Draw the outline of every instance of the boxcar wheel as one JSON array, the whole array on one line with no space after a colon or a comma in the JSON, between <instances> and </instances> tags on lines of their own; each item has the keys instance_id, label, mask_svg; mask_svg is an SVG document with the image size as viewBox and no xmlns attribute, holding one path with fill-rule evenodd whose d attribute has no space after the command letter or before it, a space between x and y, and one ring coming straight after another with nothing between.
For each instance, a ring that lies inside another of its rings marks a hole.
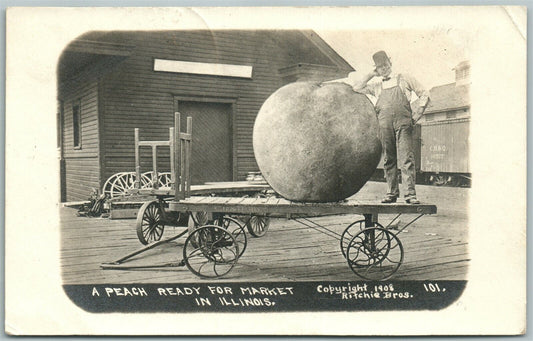
<instances>
[{"instance_id":1,"label":"boxcar wheel","mask_svg":"<svg viewBox=\"0 0 533 341\"><path fill-rule=\"evenodd\" d=\"M205 278L215 278L223 276L230 272L236 263L239 257L239 247L232 233L220 226L214 225L205 225L193 231L186 240L183 249L183 259L188 269L197 276Z\"/></svg>"},{"instance_id":2,"label":"boxcar wheel","mask_svg":"<svg viewBox=\"0 0 533 341\"><path fill-rule=\"evenodd\" d=\"M459 177L460 176L454 175L450 175L447 181L447 185L453 187L457 187L459 186L461 181Z\"/></svg>"},{"instance_id":3,"label":"boxcar wheel","mask_svg":"<svg viewBox=\"0 0 533 341\"><path fill-rule=\"evenodd\" d=\"M398 237L388 230L378 227L371 227L363 230L355 234L348 244L346 252L346 258L350 267L355 274L360 277L367 280L385 280L391 277L399 268L403 261L404 252L403 247Z\"/></svg>"},{"instance_id":4,"label":"boxcar wheel","mask_svg":"<svg viewBox=\"0 0 533 341\"><path fill-rule=\"evenodd\" d=\"M163 234L164 229L163 208L158 201L150 201L152 202L147 202L142 205L137 215L136 226L137 235L140 242L145 245L160 240Z\"/></svg>"}]
</instances>

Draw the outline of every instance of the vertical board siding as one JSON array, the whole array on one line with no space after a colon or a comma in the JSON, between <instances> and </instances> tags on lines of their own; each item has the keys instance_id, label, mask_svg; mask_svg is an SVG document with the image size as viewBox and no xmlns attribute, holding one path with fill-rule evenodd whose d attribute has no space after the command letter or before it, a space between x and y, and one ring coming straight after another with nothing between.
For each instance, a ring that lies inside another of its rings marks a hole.
<instances>
[{"instance_id":1,"label":"vertical board siding","mask_svg":"<svg viewBox=\"0 0 533 341\"><path fill-rule=\"evenodd\" d=\"M74 79L60 85L58 94L59 100L63 101L64 109L63 126L64 124L63 145L63 152L65 163L64 180L67 201L73 201L86 200L89 196L93 188L100 188L99 167L99 143L98 120L98 84L97 80L84 77L80 79ZM81 118L81 127L80 136L81 148L75 148L73 138L73 105L80 104Z\"/></svg>"},{"instance_id":2,"label":"vertical board siding","mask_svg":"<svg viewBox=\"0 0 533 341\"><path fill-rule=\"evenodd\" d=\"M470 120L461 119L459 120L451 120L432 123L424 125L422 131L422 171L427 172L469 173L469 128Z\"/></svg>"}]
</instances>

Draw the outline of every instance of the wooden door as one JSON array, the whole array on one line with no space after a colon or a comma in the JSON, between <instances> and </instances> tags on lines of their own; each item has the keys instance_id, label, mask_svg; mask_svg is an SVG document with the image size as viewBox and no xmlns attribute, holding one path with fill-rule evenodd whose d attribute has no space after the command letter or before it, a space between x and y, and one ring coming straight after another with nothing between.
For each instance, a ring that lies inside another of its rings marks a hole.
<instances>
[{"instance_id":1,"label":"wooden door","mask_svg":"<svg viewBox=\"0 0 533 341\"><path fill-rule=\"evenodd\" d=\"M232 165L233 161L232 142L232 105L228 103L198 102L194 101L187 101L177 100L174 108L182 114L181 126L181 130L185 132L186 124L186 117L191 116L193 121L192 130L193 134L192 151L192 158L190 168L192 180L192 184L202 184L206 182L225 181L233 181L233 172Z\"/></svg>"}]
</instances>

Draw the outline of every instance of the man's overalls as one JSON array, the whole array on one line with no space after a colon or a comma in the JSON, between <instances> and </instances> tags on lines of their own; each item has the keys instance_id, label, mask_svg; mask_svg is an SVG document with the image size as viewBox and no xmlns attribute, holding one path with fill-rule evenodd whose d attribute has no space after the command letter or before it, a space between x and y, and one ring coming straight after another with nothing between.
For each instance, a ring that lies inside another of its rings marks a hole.
<instances>
[{"instance_id":1,"label":"man's overalls","mask_svg":"<svg viewBox=\"0 0 533 341\"><path fill-rule=\"evenodd\" d=\"M388 187L387 197L399 197L398 175L397 160L401 169L402 181L405 189L404 196L407 197L416 196L415 187L415 178L416 174L413 147L413 127L410 103L399 85L399 77L396 77L397 85L391 88L382 89L381 93L376 104L376 110L378 117L380 132L380 137L384 153L384 165L385 175Z\"/></svg>"}]
</instances>

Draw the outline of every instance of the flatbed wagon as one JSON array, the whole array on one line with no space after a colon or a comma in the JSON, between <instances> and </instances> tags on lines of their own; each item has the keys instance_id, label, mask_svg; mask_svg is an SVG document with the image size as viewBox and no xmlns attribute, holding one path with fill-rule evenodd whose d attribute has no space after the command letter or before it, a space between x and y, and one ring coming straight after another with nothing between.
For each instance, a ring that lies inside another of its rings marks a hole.
<instances>
[{"instance_id":1,"label":"flatbed wagon","mask_svg":"<svg viewBox=\"0 0 533 341\"><path fill-rule=\"evenodd\" d=\"M350 268L358 277L368 280L386 280L397 272L404 259L404 251L399 235L405 228L426 214L436 214L437 206L430 204L421 204L415 205L403 203L385 204L352 200L328 203L295 202L273 196L269 197L231 197L209 196L191 196L189 165L192 121L189 117L187 134L177 133L175 139L176 153L173 160L180 160L176 164L174 178L180 180L175 185L174 197L168 202L168 211L177 214L187 213L195 223L179 235L156 243L109 264L102 264L103 268L124 268L123 264L127 259L159 244L187 235L183 248L183 258L179 265L185 265L192 272L200 277L215 278L223 276L230 272L247 247L246 234L242 225L235 216L253 216L267 219L271 217L283 217L294 220L302 224L339 240L340 249ZM347 214L361 214L364 219L354 221L345 228L342 235L313 221L312 217L326 215L344 215ZM416 215L401 228L392 229L393 223L403 214ZM386 226L379 224L380 214L395 214L394 219ZM180 127L180 115L176 112L175 129ZM199 213L210 218L203 221L198 220Z\"/></svg>"}]
</instances>

